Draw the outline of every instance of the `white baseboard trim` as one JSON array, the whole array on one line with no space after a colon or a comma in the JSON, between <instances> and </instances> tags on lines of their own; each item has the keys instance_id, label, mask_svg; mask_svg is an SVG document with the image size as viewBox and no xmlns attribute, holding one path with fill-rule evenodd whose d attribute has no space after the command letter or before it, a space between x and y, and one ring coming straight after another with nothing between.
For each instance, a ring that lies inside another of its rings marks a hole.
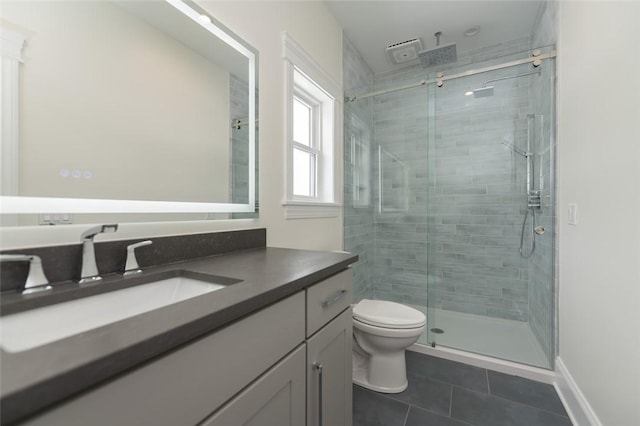
<instances>
[{"instance_id":1,"label":"white baseboard trim","mask_svg":"<svg viewBox=\"0 0 640 426\"><path fill-rule=\"evenodd\" d=\"M558 357L555 362L556 370L556 379L554 386L571 420L575 426L603 426L593 409L581 391L560 357Z\"/></svg>"},{"instance_id":2,"label":"white baseboard trim","mask_svg":"<svg viewBox=\"0 0 640 426\"><path fill-rule=\"evenodd\" d=\"M415 344L407 349L417 352L454 361L460 362L478 367L513 375L548 384L554 384L556 376L553 371L521 364L472 353L445 347L432 347L420 344Z\"/></svg>"}]
</instances>

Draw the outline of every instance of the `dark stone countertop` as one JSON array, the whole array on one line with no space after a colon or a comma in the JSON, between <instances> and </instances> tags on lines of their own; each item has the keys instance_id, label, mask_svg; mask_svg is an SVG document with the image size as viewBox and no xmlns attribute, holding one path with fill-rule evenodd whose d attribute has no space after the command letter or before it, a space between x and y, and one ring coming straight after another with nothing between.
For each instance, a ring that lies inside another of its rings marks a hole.
<instances>
[{"instance_id":1,"label":"dark stone countertop","mask_svg":"<svg viewBox=\"0 0 640 426\"><path fill-rule=\"evenodd\" d=\"M14 353L1 351L1 412L3 425L19 421L52 405L202 336L299 291L346 268L357 260L357 256L349 253L312 251L276 248L258 248L250 250L208 257L149 269L134 277L128 278L113 274L105 277L101 283L81 288L75 282L60 283L50 294L22 295L3 295L2 306L3 315L41 305L103 292L107 289L116 289L136 285L181 271L187 276L204 279L217 276L242 280L225 288L32 349Z\"/></svg>"}]
</instances>

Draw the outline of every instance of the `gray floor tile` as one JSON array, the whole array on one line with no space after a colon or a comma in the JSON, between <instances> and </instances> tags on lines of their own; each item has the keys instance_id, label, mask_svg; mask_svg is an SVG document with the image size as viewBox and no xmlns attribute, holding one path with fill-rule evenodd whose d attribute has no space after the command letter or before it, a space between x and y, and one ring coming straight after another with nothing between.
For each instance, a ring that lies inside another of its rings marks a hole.
<instances>
[{"instance_id":1,"label":"gray floor tile","mask_svg":"<svg viewBox=\"0 0 640 426\"><path fill-rule=\"evenodd\" d=\"M486 394L474 392L454 386L453 392L451 417L478 426L572 426L569 418L525 405Z\"/></svg>"},{"instance_id":2,"label":"gray floor tile","mask_svg":"<svg viewBox=\"0 0 640 426\"><path fill-rule=\"evenodd\" d=\"M409 406L404 403L354 385L353 388L353 405L354 409L353 416L353 426L403 426L406 418Z\"/></svg>"},{"instance_id":3,"label":"gray floor tile","mask_svg":"<svg viewBox=\"0 0 640 426\"><path fill-rule=\"evenodd\" d=\"M439 381L424 377L408 374L408 387L404 392L395 394L388 394L388 397L438 413L445 415L449 415L451 399L451 385Z\"/></svg>"},{"instance_id":4,"label":"gray floor tile","mask_svg":"<svg viewBox=\"0 0 640 426\"><path fill-rule=\"evenodd\" d=\"M514 376L492 371L488 372L490 394L503 398L515 401L538 408L565 416L568 416L553 386Z\"/></svg>"},{"instance_id":5,"label":"gray floor tile","mask_svg":"<svg viewBox=\"0 0 640 426\"><path fill-rule=\"evenodd\" d=\"M440 380L454 385L480 392L488 393L488 388L486 374L486 370L481 368L464 364L411 351L406 351L407 371L413 374Z\"/></svg>"},{"instance_id":6,"label":"gray floor tile","mask_svg":"<svg viewBox=\"0 0 640 426\"><path fill-rule=\"evenodd\" d=\"M411 406L409 412L405 426L471 426L467 423L465 423L424 410L414 406Z\"/></svg>"}]
</instances>

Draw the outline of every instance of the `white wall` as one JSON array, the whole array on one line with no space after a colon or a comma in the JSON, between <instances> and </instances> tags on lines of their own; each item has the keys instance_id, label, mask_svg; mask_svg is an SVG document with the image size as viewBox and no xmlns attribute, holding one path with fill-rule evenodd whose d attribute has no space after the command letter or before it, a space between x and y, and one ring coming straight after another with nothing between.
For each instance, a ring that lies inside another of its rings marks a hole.
<instances>
[{"instance_id":1,"label":"white wall","mask_svg":"<svg viewBox=\"0 0 640 426\"><path fill-rule=\"evenodd\" d=\"M150 236L262 227L267 227L268 245L273 246L328 250L342 248L342 218L285 220L282 204L284 196L284 160L285 156L284 123L284 84L281 33L286 30L336 81L342 82L342 33L339 25L322 2L273 2L205 1L199 0L199 4L225 25L259 50L260 118L260 220L178 222L159 224L123 224L116 234L100 236L98 240L134 238ZM4 249L56 244L78 243L80 233L86 226L67 226L0 229L0 243ZM342 142L337 146L338 164L342 165ZM338 187L342 188L342 176L338 176Z\"/></svg>"},{"instance_id":2,"label":"white wall","mask_svg":"<svg viewBox=\"0 0 640 426\"><path fill-rule=\"evenodd\" d=\"M627 426L640 424L640 127L640 62L638 46L640 39L640 2L560 2L558 59L559 121L558 129L559 167L559 294L560 358L602 425ZM578 226L567 225L567 203L578 203Z\"/></svg>"},{"instance_id":3,"label":"white wall","mask_svg":"<svg viewBox=\"0 0 640 426\"><path fill-rule=\"evenodd\" d=\"M336 81L342 83L342 39L341 28L322 2L308 1L287 2L199 1L201 5L260 51L260 162L260 186L261 220L268 224L268 244L274 246L306 248L339 249L342 245L342 218L285 220L281 204L284 199L285 183L284 85L282 52L282 31L286 30ZM342 165L342 140L336 148L338 165ZM338 188L342 188L342 176L338 176Z\"/></svg>"}]
</instances>

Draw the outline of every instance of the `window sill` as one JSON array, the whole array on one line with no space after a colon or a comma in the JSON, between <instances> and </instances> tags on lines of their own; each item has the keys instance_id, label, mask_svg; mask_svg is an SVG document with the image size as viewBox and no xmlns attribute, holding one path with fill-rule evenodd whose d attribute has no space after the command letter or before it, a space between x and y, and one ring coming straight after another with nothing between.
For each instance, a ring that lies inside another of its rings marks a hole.
<instances>
[{"instance_id":1,"label":"window sill","mask_svg":"<svg viewBox=\"0 0 640 426\"><path fill-rule=\"evenodd\" d=\"M288 201L283 203L285 210L285 219L293 219L328 218L339 217L341 212L341 205L336 203L303 202L299 201Z\"/></svg>"}]
</instances>

